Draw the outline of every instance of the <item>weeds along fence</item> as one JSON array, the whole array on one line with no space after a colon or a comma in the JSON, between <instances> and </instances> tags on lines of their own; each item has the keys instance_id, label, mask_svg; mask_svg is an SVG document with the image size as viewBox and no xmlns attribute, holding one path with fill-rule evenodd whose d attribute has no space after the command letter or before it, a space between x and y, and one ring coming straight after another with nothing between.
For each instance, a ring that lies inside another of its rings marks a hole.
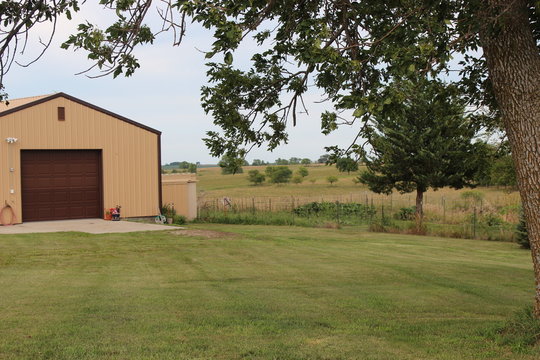
<instances>
[{"instance_id":1,"label":"weeds along fence","mask_svg":"<svg viewBox=\"0 0 540 360\"><path fill-rule=\"evenodd\" d=\"M415 199L413 195L383 196L367 192L362 192L343 196L290 196L218 198L200 198L198 202L198 220L205 222L280 225L320 226L331 227L345 225L369 225L381 231L414 232L418 230L413 223ZM514 229L519 220L519 204L515 197L499 196L487 199L476 196L449 199L443 196L424 196L424 222L427 233L448 237L471 238L512 241L514 237Z\"/></svg>"}]
</instances>

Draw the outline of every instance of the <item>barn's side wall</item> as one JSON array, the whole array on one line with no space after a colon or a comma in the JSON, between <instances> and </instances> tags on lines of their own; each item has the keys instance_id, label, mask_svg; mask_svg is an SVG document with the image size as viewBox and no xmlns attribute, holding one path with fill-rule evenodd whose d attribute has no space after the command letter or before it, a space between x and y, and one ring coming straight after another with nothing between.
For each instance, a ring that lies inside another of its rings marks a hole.
<instances>
[{"instance_id":1,"label":"barn's side wall","mask_svg":"<svg viewBox=\"0 0 540 360\"><path fill-rule=\"evenodd\" d=\"M103 204L106 209L121 204L123 217L155 216L159 210L159 192L158 155L159 135L96 110L65 98L59 97L0 117L0 209L7 203L14 208L19 223L22 218L21 203L20 151L34 149L101 149L103 166ZM58 121L58 107L65 107L65 121ZM19 139L14 145L6 142L7 136ZM12 186L15 193L9 193ZM13 166L13 172L8 171Z\"/></svg>"}]
</instances>

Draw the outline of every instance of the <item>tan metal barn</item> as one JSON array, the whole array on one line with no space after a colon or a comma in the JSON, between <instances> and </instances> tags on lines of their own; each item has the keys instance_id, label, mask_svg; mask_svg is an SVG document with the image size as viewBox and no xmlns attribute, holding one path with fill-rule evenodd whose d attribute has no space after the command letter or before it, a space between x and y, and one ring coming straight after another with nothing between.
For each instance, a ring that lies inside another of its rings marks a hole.
<instances>
[{"instance_id":1,"label":"tan metal barn","mask_svg":"<svg viewBox=\"0 0 540 360\"><path fill-rule=\"evenodd\" d=\"M50 95L11 100L9 104L0 103L0 209L11 207L16 218L14 222L85 218L103 218L105 209L120 205L122 217L141 217L158 215L161 204L160 143L161 132L66 94L57 93ZM2 221L7 216L4 212Z\"/></svg>"}]
</instances>

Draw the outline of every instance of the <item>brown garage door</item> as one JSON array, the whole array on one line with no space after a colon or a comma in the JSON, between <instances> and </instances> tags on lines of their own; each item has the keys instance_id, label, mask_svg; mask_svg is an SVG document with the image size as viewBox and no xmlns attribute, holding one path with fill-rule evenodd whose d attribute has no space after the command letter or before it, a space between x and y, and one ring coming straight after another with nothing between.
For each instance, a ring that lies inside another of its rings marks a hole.
<instances>
[{"instance_id":1,"label":"brown garage door","mask_svg":"<svg viewBox=\"0 0 540 360\"><path fill-rule=\"evenodd\" d=\"M23 221L57 220L64 219L97 218L102 216L101 185L101 151L97 150L21 150L22 204Z\"/></svg>"}]
</instances>

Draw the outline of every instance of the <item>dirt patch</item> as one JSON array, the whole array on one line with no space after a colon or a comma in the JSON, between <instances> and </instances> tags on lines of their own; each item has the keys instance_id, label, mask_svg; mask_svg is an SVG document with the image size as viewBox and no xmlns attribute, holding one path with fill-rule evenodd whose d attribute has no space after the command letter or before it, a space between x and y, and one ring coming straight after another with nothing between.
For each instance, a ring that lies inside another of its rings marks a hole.
<instances>
[{"instance_id":1,"label":"dirt patch","mask_svg":"<svg viewBox=\"0 0 540 360\"><path fill-rule=\"evenodd\" d=\"M193 236L216 239L217 238L233 237L237 237L238 235L233 233L217 231L207 230L187 229L184 229L180 230L173 231L170 233L177 235L189 236Z\"/></svg>"}]
</instances>

